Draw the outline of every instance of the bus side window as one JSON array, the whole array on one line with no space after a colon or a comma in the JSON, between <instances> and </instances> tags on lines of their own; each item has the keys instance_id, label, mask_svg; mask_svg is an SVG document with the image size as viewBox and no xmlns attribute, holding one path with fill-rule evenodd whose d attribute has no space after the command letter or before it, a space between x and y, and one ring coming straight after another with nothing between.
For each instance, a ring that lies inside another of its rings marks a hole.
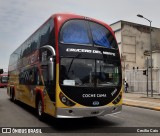
<instances>
[{"instance_id":1,"label":"bus side window","mask_svg":"<svg viewBox=\"0 0 160 136\"><path fill-rule=\"evenodd\" d=\"M19 73L19 84L25 84L25 80L24 75L25 73L23 72L25 71Z\"/></svg>"},{"instance_id":2,"label":"bus side window","mask_svg":"<svg viewBox=\"0 0 160 136\"><path fill-rule=\"evenodd\" d=\"M34 68L36 67L33 68L29 70L30 75L29 78L30 76L29 80L29 84L34 85L42 85L42 82L39 70L37 69L39 68Z\"/></svg>"},{"instance_id":3,"label":"bus side window","mask_svg":"<svg viewBox=\"0 0 160 136\"><path fill-rule=\"evenodd\" d=\"M29 75L27 70L25 71L24 72L24 84L27 85L29 80L28 77L29 79Z\"/></svg>"},{"instance_id":4,"label":"bus side window","mask_svg":"<svg viewBox=\"0 0 160 136\"><path fill-rule=\"evenodd\" d=\"M29 84L33 85L34 83L34 74L32 69L30 70L29 71Z\"/></svg>"},{"instance_id":5,"label":"bus side window","mask_svg":"<svg viewBox=\"0 0 160 136\"><path fill-rule=\"evenodd\" d=\"M37 69L36 69L35 73L36 79L35 77L36 81L36 85L42 85L42 82L39 70Z\"/></svg>"}]
</instances>

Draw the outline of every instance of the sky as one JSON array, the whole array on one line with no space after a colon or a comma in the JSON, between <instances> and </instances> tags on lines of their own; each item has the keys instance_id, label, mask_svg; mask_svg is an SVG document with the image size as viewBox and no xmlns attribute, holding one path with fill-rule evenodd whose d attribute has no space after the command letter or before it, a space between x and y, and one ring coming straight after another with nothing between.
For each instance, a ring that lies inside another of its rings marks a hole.
<instances>
[{"instance_id":1,"label":"sky","mask_svg":"<svg viewBox=\"0 0 160 136\"><path fill-rule=\"evenodd\" d=\"M160 11L160 0L0 0L0 68L7 69L9 61L10 54L28 38L31 34L49 18L52 14L59 13L72 13L81 15L97 19L102 21L108 24L111 24L120 20L128 21L145 25L149 25L149 22L141 18L137 18L137 14L141 14L145 17L152 21L152 26L160 28L160 19L159 15Z\"/></svg>"}]
</instances>

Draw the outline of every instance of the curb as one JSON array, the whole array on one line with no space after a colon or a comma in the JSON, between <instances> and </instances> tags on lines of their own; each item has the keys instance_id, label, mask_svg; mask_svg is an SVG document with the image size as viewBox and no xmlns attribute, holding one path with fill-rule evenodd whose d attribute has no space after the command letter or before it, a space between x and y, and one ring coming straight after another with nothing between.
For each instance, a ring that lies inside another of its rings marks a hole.
<instances>
[{"instance_id":1,"label":"curb","mask_svg":"<svg viewBox=\"0 0 160 136\"><path fill-rule=\"evenodd\" d=\"M123 101L123 105L135 107L147 109L158 111L160 111L160 107L154 107L144 106L131 103L133 104L125 102L124 102Z\"/></svg>"}]
</instances>

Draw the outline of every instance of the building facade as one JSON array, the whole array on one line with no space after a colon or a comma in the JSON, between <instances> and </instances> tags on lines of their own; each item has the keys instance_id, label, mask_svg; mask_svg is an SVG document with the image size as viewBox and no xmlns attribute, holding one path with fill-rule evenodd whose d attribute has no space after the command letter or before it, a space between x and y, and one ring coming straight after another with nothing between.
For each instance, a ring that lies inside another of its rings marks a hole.
<instances>
[{"instance_id":1,"label":"building facade","mask_svg":"<svg viewBox=\"0 0 160 136\"><path fill-rule=\"evenodd\" d=\"M133 91L145 92L147 88L146 83L146 75L143 75L143 71L147 69L147 61L148 63L148 81L149 91L150 89L150 66L151 62L150 55L150 27L148 26L143 25L125 21L119 21L110 25L113 30L114 30L117 40L120 51L122 63L123 75L123 79L128 81L130 85L130 89ZM153 77L153 89L155 93L160 93L160 80L158 75L160 75L159 68L160 70L160 29L158 28L152 27L151 32L151 36L152 54L153 74L152 79ZM147 60L148 57L148 62Z\"/></svg>"}]
</instances>

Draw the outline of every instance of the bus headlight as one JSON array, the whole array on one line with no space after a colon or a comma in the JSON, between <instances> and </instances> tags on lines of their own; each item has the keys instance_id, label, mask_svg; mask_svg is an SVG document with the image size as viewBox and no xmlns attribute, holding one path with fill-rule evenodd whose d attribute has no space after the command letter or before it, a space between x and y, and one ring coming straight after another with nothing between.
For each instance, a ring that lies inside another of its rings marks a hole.
<instances>
[{"instance_id":1,"label":"bus headlight","mask_svg":"<svg viewBox=\"0 0 160 136\"><path fill-rule=\"evenodd\" d=\"M67 106L74 106L76 104L74 103L65 97L64 94L60 93L60 95L59 96L62 103Z\"/></svg>"}]
</instances>

